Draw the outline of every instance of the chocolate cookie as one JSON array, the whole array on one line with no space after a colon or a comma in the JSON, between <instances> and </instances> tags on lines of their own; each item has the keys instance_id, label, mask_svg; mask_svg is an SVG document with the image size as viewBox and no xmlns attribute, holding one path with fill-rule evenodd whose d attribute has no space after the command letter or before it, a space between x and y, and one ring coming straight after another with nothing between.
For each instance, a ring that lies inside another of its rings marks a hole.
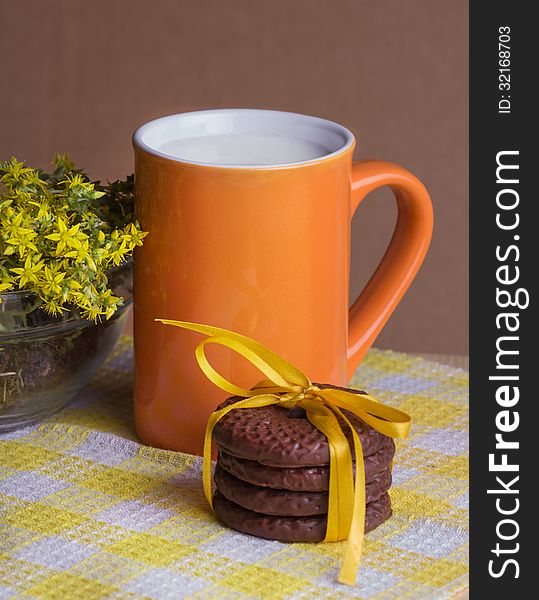
<instances>
[{"instance_id":1,"label":"chocolate cookie","mask_svg":"<svg viewBox=\"0 0 539 600\"><path fill-rule=\"evenodd\" d=\"M271 467L296 467L330 465L329 446L326 437L309 422L302 412L295 409L291 411L282 407L274 405L260 408L232 410L218 421L213 431L213 437L219 449L235 457L254 461ZM343 411L360 437L364 456L375 453L386 444L389 438L378 432L365 423L355 415L343 409ZM345 423L341 423L342 427L353 452L352 438ZM243 398L238 397L231 397L218 407L222 408ZM361 394L356 390L349 389L351 393Z\"/></svg>"},{"instance_id":2,"label":"chocolate cookie","mask_svg":"<svg viewBox=\"0 0 539 600\"><path fill-rule=\"evenodd\" d=\"M219 455L218 462L224 469L237 478L256 486L295 491L316 492L329 490L329 466L305 467L292 468L288 467L272 467L264 466L257 462L251 460L241 459L221 451ZM383 447L375 453L364 458L366 481L376 474L388 468L393 458L395 451L395 444L389 437Z\"/></svg>"},{"instance_id":3,"label":"chocolate cookie","mask_svg":"<svg viewBox=\"0 0 539 600\"><path fill-rule=\"evenodd\" d=\"M248 510L269 515L299 517L317 515L326 515L328 511L328 491L312 492L280 490L255 486L240 480L228 473L217 463L214 478L218 490L226 499ZM391 473L388 468L374 476L366 485L365 491L367 504L377 500L389 489L391 483Z\"/></svg>"},{"instance_id":4,"label":"chocolate cookie","mask_svg":"<svg viewBox=\"0 0 539 600\"><path fill-rule=\"evenodd\" d=\"M259 537L284 542L321 542L326 536L327 516L286 517L266 515L245 509L227 499L217 491L214 495L213 503L216 516L225 525L239 531ZM368 504L366 508L365 532L371 531L389 518L391 514L391 508L389 496L386 492L377 500Z\"/></svg>"}]
</instances>

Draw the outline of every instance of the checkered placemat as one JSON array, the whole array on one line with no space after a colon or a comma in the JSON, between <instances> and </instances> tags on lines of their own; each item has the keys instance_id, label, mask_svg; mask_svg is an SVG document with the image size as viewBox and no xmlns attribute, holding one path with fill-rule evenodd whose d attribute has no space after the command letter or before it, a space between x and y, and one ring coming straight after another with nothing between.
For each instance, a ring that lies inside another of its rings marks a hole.
<instances>
[{"instance_id":1,"label":"checkered placemat","mask_svg":"<svg viewBox=\"0 0 539 600\"><path fill-rule=\"evenodd\" d=\"M136 441L131 410L131 339L123 338L109 361L86 390L65 409L39 425L0 436L0 599L29 597L54 600L207 598L213 599L432 598L448 598L467 586L468 558L468 373L399 353L371 350L352 382L386 403L406 410L413 418L411 435L398 444L391 495L395 515L390 520L366 536L363 560L354 588L335 582L345 544L285 544L263 540L226 529L215 520L202 494L200 457L145 447Z\"/></svg>"}]
</instances>

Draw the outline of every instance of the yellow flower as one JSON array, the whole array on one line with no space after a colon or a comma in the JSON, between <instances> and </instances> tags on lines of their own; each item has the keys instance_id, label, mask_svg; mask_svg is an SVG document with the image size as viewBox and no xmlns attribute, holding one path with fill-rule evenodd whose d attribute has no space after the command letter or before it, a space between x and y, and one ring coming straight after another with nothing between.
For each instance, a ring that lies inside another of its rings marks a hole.
<instances>
[{"instance_id":1,"label":"yellow flower","mask_svg":"<svg viewBox=\"0 0 539 600\"><path fill-rule=\"evenodd\" d=\"M23 267L10 268L12 272L19 276L19 288L23 288L25 284L29 282L34 283L38 283L38 279L37 275L41 270L43 268L44 262L43 260L39 260L33 265L32 258L29 254L26 259ZM36 255L36 257L40 257L42 255Z\"/></svg>"},{"instance_id":2,"label":"yellow flower","mask_svg":"<svg viewBox=\"0 0 539 600\"><path fill-rule=\"evenodd\" d=\"M39 202L29 201L29 204L38 207L38 212L35 218L38 220L41 220L50 216L51 207L47 200L43 200Z\"/></svg>"},{"instance_id":3,"label":"yellow flower","mask_svg":"<svg viewBox=\"0 0 539 600\"><path fill-rule=\"evenodd\" d=\"M52 298L44 301L43 307L46 312L52 315L59 315L63 312L68 310L60 305L56 299Z\"/></svg>"},{"instance_id":4,"label":"yellow flower","mask_svg":"<svg viewBox=\"0 0 539 600\"><path fill-rule=\"evenodd\" d=\"M84 261L94 270L96 270L96 266L89 252L89 244L88 239L84 241L79 243L78 247L64 254L65 258L73 258L78 265Z\"/></svg>"},{"instance_id":5,"label":"yellow flower","mask_svg":"<svg viewBox=\"0 0 539 600\"><path fill-rule=\"evenodd\" d=\"M31 228L23 227L22 224L23 218L27 216L23 211L19 211L14 217L9 219L2 219L2 236L6 241L11 238L17 238L21 236L32 234L36 235ZM7 213L10 218L14 213L14 212L11 208Z\"/></svg>"},{"instance_id":6,"label":"yellow flower","mask_svg":"<svg viewBox=\"0 0 539 600\"><path fill-rule=\"evenodd\" d=\"M87 235L79 231L80 227L80 223L77 224L69 228L64 220L60 216L57 220L57 232L46 236L46 238L57 242L56 250L56 254L59 255L63 252L65 248L80 248L81 242L82 240L87 239Z\"/></svg>"},{"instance_id":7,"label":"yellow flower","mask_svg":"<svg viewBox=\"0 0 539 600\"><path fill-rule=\"evenodd\" d=\"M128 244L130 252L137 246L142 246L143 240L149 232L140 231L134 223L131 223L124 228L124 233L121 238Z\"/></svg>"},{"instance_id":8,"label":"yellow flower","mask_svg":"<svg viewBox=\"0 0 539 600\"><path fill-rule=\"evenodd\" d=\"M29 172L25 174L21 181L27 186L32 186L38 190L42 190L46 189L47 185L45 181L41 179L40 174L37 170L29 169Z\"/></svg>"},{"instance_id":9,"label":"yellow flower","mask_svg":"<svg viewBox=\"0 0 539 600\"><path fill-rule=\"evenodd\" d=\"M52 269L45 265L42 282L41 289L46 295L54 296L52 295L58 295L62 292L62 288L61 284L66 274L65 272L56 272Z\"/></svg>"},{"instance_id":10,"label":"yellow flower","mask_svg":"<svg viewBox=\"0 0 539 600\"><path fill-rule=\"evenodd\" d=\"M13 236L5 240L7 244L16 247L19 253L20 258L23 258L29 249L34 252L38 251L37 247L32 241L37 235L37 233L31 230L25 230L21 227ZM9 253L12 254L13 252Z\"/></svg>"},{"instance_id":11,"label":"yellow flower","mask_svg":"<svg viewBox=\"0 0 539 600\"><path fill-rule=\"evenodd\" d=\"M60 183L63 184L72 192L78 195L82 195L87 198L97 199L104 196L105 192L95 190L95 184L92 183L86 180L84 176L78 173L67 175L66 179Z\"/></svg>"},{"instance_id":12,"label":"yellow flower","mask_svg":"<svg viewBox=\"0 0 539 600\"><path fill-rule=\"evenodd\" d=\"M95 322L99 321L98 317L103 314L100 308L95 306L90 305L82 310L81 314L84 318L88 320L92 320Z\"/></svg>"},{"instance_id":13,"label":"yellow flower","mask_svg":"<svg viewBox=\"0 0 539 600\"><path fill-rule=\"evenodd\" d=\"M110 252L109 257L114 265L117 266L122 262L126 255L128 251L125 240L121 243L120 247L115 250Z\"/></svg>"},{"instance_id":14,"label":"yellow flower","mask_svg":"<svg viewBox=\"0 0 539 600\"><path fill-rule=\"evenodd\" d=\"M66 179L61 182L72 188L83 187L91 185L91 184L85 182L83 176L78 173L74 173L76 174L71 174L66 177Z\"/></svg>"},{"instance_id":15,"label":"yellow flower","mask_svg":"<svg viewBox=\"0 0 539 600\"><path fill-rule=\"evenodd\" d=\"M19 161L14 157L9 161L7 161L2 165L6 172L5 174L0 180L6 184L10 184L15 182L34 170L28 167L24 167L25 162Z\"/></svg>"}]
</instances>

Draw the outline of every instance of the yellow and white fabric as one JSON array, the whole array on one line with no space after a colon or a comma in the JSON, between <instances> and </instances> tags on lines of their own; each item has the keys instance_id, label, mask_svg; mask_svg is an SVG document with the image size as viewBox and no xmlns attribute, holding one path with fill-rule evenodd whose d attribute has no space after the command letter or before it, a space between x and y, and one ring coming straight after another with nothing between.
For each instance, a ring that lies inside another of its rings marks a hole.
<instances>
[{"instance_id":1,"label":"yellow and white fabric","mask_svg":"<svg viewBox=\"0 0 539 600\"><path fill-rule=\"evenodd\" d=\"M467 586L468 558L468 381L467 372L397 353L372 349L351 382L388 404L402 409L412 416L413 427L406 441L398 441L391 494L394 517L365 537L363 560L354 588L336 582L345 544L284 544L259 539L229 530L217 523L203 496L201 478L202 461L198 457L145 447L136 440L131 410L131 340L125 337L91 385L60 413L39 425L0 435L0 598L41 598L54 600L207 598L218 599L448 598Z\"/></svg>"}]
</instances>

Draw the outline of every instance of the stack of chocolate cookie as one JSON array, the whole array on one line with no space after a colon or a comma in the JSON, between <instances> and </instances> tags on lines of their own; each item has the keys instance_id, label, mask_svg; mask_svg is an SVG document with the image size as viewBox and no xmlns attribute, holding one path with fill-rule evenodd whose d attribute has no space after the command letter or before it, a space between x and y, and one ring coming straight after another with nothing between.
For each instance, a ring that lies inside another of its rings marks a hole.
<instances>
[{"instance_id":1,"label":"stack of chocolate cookie","mask_svg":"<svg viewBox=\"0 0 539 600\"><path fill-rule=\"evenodd\" d=\"M327 438L307 420L304 409L296 408L290 410L273 405L261 408L232 410L219 420L212 435L219 452L214 478L217 490L214 495L214 510L219 520L231 528L260 537L285 542L319 542L325 538L327 522L330 456ZM391 516L391 507L388 493L391 483L391 463L395 451L394 440L381 434L346 410L344 412L358 434L364 454L366 485L366 513L365 532L371 531ZM346 435L353 453L353 442L347 427L342 426ZM234 397L228 399L220 408L243 399ZM354 390L346 390L358 394L365 393Z\"/></svg>"}]
</instances>

